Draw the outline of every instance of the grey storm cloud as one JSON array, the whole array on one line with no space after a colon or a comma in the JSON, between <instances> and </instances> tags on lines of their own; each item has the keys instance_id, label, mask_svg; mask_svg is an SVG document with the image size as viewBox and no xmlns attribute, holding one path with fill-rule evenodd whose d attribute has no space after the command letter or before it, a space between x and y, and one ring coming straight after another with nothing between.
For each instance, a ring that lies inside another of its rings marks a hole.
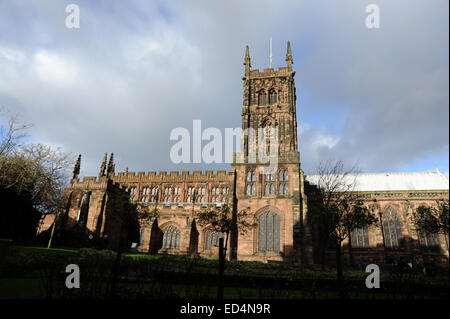
<instances>
[{"instance_id":1,"label":"grey storm cloud","mask_svg":"<svg viewBox=\"0 0 450 319\"><path fill-rule=\"evenodd\" d=\"M428 157L449 155L448 39L448 1L372 1L380 6L380 29L367 29L365 23L367 3L360 1L150 1L2 1L0 7L0 104L21 115L24 121L33 123L32 139L60 147L69 152L83 154L82 175L95 175L105 152L114 152L118 171L129 167L129 171L169 170L228 169L229 164L172 164L169 155L173 142L169 140L170 131L178 126L192 130L192 119L202 119L202 128L215 127L222 129L241 126L243 60L245 45L249 45L253 68L268 68L269 38L273 37L275 67L283 66L287 40L291 41L294 58L301 159L304 170L310 173L321 159L336 158L357 163L365 171L393 171ZM80 6L81 29L65 28L65 8L71 2Z\"/></svg>"}]
</instances>

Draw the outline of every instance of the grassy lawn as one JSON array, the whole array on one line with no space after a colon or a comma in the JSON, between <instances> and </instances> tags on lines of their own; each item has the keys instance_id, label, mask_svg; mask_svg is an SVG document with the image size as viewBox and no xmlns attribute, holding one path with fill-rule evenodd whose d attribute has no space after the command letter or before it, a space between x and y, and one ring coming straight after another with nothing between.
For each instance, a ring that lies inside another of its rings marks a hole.
<instances>
[{"instance_id":1,"label":"grassy lawn","mask_svg":"<svg viewBox=\"0 0 450 319\"><path fill-rule=\"evenodd\" d=\"M6 279L0 279L0 299L43 299L46 297L45 290L45 281L40 278L10 278ZM299 290L263 290L254 288L224 287L224 299L313 299L314 297L310 292ZM200 286L177 284L163 284L158 283L154 284L148 284L141 287L142 291L149 291L152 289L163 293L160 298L170 297L181 298L199 298L214 299L217 295L217 288L213 286ZM355 293L350 296L353 299L389 299L392 297L386 294L360 293ZM338 297L337 291L322 292L315 297L325 299L330 298L334 299ZM133 283L123 284L119 286L132 289L138 285ZM158 295L153 297L158 300Z\"/></svg>"},{"instance_id":2,"label":"grassy lawn","mask_svg":"<svg viewBox=\"0 0 450 319\"><path fill-rule=\"evenodd\" d=\"M48 248L44 247L26 246L18 246L13 248L16 249L21 250L25 252L36 253L54 255L73 255L77 253L79 249L69 248Z\"/></svg>"},{"instance_id":3,"label":"grassy lawn","mask_svg":"<svg viewBox=\"0 0 450 319\"><path fill-rule=\"evenodd\" d=\"M36 299L61 296L67 293L69 298L79 296L86 298L103 298L108 285L115 256L113 252L87 249L31 247L27 246L15 246L11 250L6 273L0 277L0 299ZM124 298L215 298L217 291L218 260L175 256L128 253L121 259L121 277L117 286ZM305 267L255 262L233 261L226 263L224 298L292 299L313 298L324 299L337 297L336 272L332 270L326 271L311 270ZM381 273L382 289L365 289L366 272L350 269L344 273L349 297L353 299L369 299L416 298L439 297L449 293L442 293L443 288L448 288L449 277L444 275L433 278L415 275L398 279L387 273ZM64 284L64 267L69 263L80 264L81 278L81 289L74 289L70 293Z\"/></svg>"},{"instance_id":4,"label":"grassy lawn","mask_svg":"<svg viewBox=\"0 0 450 319\"><path fill-rule=\"evenodd\" d=\"M254 288L224 287L224 299L312 299L316 298L323 299L334 299L339 297L337 291L323 291L314 295L310 291L294 290L263 290ZM0 279L0 299L43 299L46 297L45 290L45 281L40 278L11 278L7 279ZM213 286L204 286L176 284L166 284L157 283L153 284L146 284L139 287L144 291L157 291L161 293L159 297L156 295L151 299L159 299L168 297L177 298L196 298L215 299L217 295L217 288ZM366 293L359 292L350 294L349 298L354 299L392 299L391 294L379 294L369 291ZM138 284L134 283L121 284L119 287L126 287L128 289L136 288ZM402 299L402 295L396 298Z\"/></svg>"}]
</instances>

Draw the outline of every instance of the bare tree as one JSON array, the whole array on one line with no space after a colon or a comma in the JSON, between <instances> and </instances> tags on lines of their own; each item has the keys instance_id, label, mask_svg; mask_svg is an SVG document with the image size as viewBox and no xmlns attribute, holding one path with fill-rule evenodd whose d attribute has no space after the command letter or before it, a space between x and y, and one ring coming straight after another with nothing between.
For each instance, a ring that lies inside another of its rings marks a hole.
<instances>
[{"instance_id":1,"label":"bare tree","mask_svg":"<svg viewBox=\"0 0 450 319\"><path fill-rule=\"evenodd\" d=\"M326 267L326 248L329 246L330 236L335 230L335 224L332 217L337 207L341 205L346 196L355 189L357 171L355 166L345 171L343 161L333 161L329 160L320 162L316 169L316 175L308 176L312 186L309 197L311 202L311 210L315 212L312 215L312 221L316 224L319 229L321 252L321 261L322 267Z\"/></svg>"},{"instance_id":2,"label":"bare tree","mask_svg":"<svg viewBox=\"0 0 450 319\"><path fill-rule=\"evenodd\" d=\"M342 292L343 273L342 260L342 244L345 239L351 236L351 232L358 228L376 223L376 217L358 196L356 192L357 188L357 171L355 166L346 171L342 161L327 161L320 163L317 170L318 174L312 177L312 182L315 186L315 190L311 195L311 205L313 212L312 217L312 222L318 226L319 230L322 253L322 264L325 264L327 248L332 244L335 248L336 258L337 277L341 294Z\"/></svg>"},{"instance_id":3,"label":"bare tree","mask_svg":"<svg viewBox=\"0 0 450 319\"><path fill-rule=\"evenodd\" d=\"M2 223L9 226L2 230L3 235L11 236L18 239L26 234L19 229L28 229L27 234L35 232L36 221L44 214L55 213L61 208L63 192L69 177L69 169L73 163L72 156L64 152L60 149L41 144L33 144L25 143L25 138L30 124L23 124L18 120L18 116L10 116L5 110L0 110L1 118L7 118L2 122L8 124L0 126L0 196L7 207L2 212L0 216Z\"/></svg>"},{"instance_id":4,"label":"bare tree","mask_svg":"<svg viewBox=\"0 0 450 319\"><path fill-rule=\"evenodd\" d=\"M67 183L69 177L68 173L73 161L70 154L65 153L58 148L57 149L41 144L31 144L23 147L21 151L5 157L0 165L0 185L6 189L12 189L19 194L25 194L29 196L35 208L43 213L54 213L61 207L62 201L62 195Z\"/></svg>"},{"instance_id":5,"label":"bare tree","mask_svg":"<svg viewBox=\"0 0 450 319\"><path fill-rule=\"evenodd\" d=\"M4 107L0 107L0 161L6 156L19 149L22 144L24 139L27 135L27 130L32 126L29 124L22 123L19 119L18 115L10 115L8 110ZM2 118L7 118L6 120Z\"/></svg>"}]
</instances>

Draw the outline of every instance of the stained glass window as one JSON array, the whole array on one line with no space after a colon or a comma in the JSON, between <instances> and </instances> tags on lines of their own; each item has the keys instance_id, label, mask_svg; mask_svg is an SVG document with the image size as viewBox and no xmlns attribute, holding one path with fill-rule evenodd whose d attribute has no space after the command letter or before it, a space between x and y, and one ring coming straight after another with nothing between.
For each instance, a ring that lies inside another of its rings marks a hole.
<instances>
[{"instance_id":1,"label":"stained glass window","mask_svg":"<svg viewBox=\"0 0 450 319\"><path fill-rule=\"evenodd\" d=\"M164 230L163 241L163 248L168 249L179 249L180 245L180 231L175 226L171 225Z\"/></svg>"},{"instance_id":2,"label":"stained glass window","mask_svg":"<svg viewBox=\"0 0 450 319\"><path fill-rule=\"evenodd\" d=\"M275 90L271 90L269 94L269 103L271 104L275 104L277 101L277 92Z\"/></svg>"},{"instance_id":3,"label":"stained glass window","mask_svg":"<svg viewBox=\"0 0 450 319\"><path fill-rule=\"evenodd\" d=\"M261 252L268 252L266 251L279 252L280 250L280 220L279 215L271 212L268 212L261 215L258 220L258 250Z\"/></svg>"},{"instance_id":4,"label":"stained glass window","mask_svg":"<svg viewBox=\"0 0 450 319\"><path fill-rule=\"evenodd\" d=\"M256 177L255 172L254 170L251 170L247 171L247 180L246 191L246 195L252 196L256 195L256 189L255 185ZM228 192L228 188L226 188L227 193ZM224 190L225 192L225 187Z\"/></svg>"},{"instance_id":5,"label":"stained glass window","mask_svg":"<svg viewBox=\"0 0 450 319\"><path fill-rule=\"evenodd\" d=\"M421 249L432 250L437 250L440 248L439 237L438 239L438 234L432 233L419 233L419 242Z\"/></svg>"},{"instance_id":6,"label":"stained glass window","mask_svg":"<svg viewBox=\"0 0 450 319\"><path fill-rule=\"evenodd\" d=\"M385 240L385 244L386 248L394 249L399 248L402 240L402 236L401 225L400 220L396 211L390 207L389 207L383 217L383 228Z\"/></svg>"},{"instance_id":7,"label":"stained glass window","mask_svg":"<svg viewBox=\"0 0 450 319\"><path fill-rule=\"evenodd\" d=\"M266 105L266 98L267 96L265 92L263 91L261 91L258 95L258 105L263 106L261 105Z\"/></svg>"},{"instance_id":8,"label":"stained glass window","mask_svg":"<svg viewBox=\"0 0 450 319\"><path fill-rule=\"evenodd\" d=\"M142 246L144 241L144 238L145 228L141 227L139 231L139 246Z\"/></svg>"},{"instance_id":9,"label":"stained glass window","mask_svg":"<svg viewBox=\"0 0 450 319\"><path fill-rule=\"evenodd\" d=\"M215 231L209 231L206 236L205 249L207 250L211 249L214 246L218 246L219 244L219 239L222 238L223 238L223 233L222 233Z\"/></svg>"},{"instance_id":10,"label":"stained glass window","mask_svg":"<svg viewBox=\"0 0 450 319\"><path fill-rule=\"evenodd\" d=\"M369 235L368 228L369 227L366 226L352 230L352 247L355 248L369 248Z\"/></svg>"}]
</instances>

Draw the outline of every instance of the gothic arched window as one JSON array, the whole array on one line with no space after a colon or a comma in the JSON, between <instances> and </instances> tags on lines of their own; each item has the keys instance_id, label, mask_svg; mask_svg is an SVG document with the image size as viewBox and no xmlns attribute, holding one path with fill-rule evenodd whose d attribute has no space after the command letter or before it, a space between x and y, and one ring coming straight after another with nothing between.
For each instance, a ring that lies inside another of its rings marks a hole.
<instances>
[{"instance_id":1,"label":"gothic arched window","mask_svg":"<svg viewBox=\"0 0 450 319\"><path fill-rule=\"evenodd\" d=\"M141 227L140 226L139 233L139 246L142 246L144 242L144 240L145 228Z\"/></svg>"},{"instance_id":2,"label":"gothic arched window","mask_svg":"<svg viewBox=\"0 0 450 319\"><path fill-rule=\"evenodd\" d=\"M212 230L207 233L205 244L205 249L208 250L212 248L212 246L218 246L219 244L219 239L224 237L223 233L218 232L213 230Z\"/></svg>"},{"instance_id":3,"label":"gothic arched window","mask_svg":"<svg viewBox=\"0 0 450 319\"><path fill-rule=\"evenodd\" d=\"M157 198L158 190L156 187L153 187L151 191L151 193L150 202L154 203L155 202Z\"/></svg>"},{"instance_id":4,"label":"gothic arched window","mask_svg":"<svg viewBox=\"0 0 450 319\"><path fill-rule=\"evenodd\" d=\"M419 242L421 249L428 250L439 250L440 246L438 235L439 234L433 233L420 233L419 231Z\"/></svg>"},{"instance_id":5,"label":"gothic arched window","mask_svg":"<svg viewBox=\"0 0 450 319\"><path fill-rule=\"evenodd\" d=\"M287 184L288 178L288 169L280 169L279 172L279 181L281 182L279 185L279 194L282 195L288 195L288 182Z\"/></svg>"},{"instance_id":6,"label":"gothic arched window","mask_svg":"<svg viewBox=\"0 0 450 319\"><path fill-rule=\"evenodd\" d=\"M258 97L258 105L261 106L266 105L267 103L267 96L265 92L265 90L264 92L263 90L259 92Z\"/></svg>"},{"instance_id":7,"label":"gothic arched window","mask_svg":"<svg viewBox=\"0 0 450 319\"><path fill-rule=\"evenodd\" d=\"M265 180L268 181L274 181L274 175L273 173L269 173L265 175Z\"/></svg>"},{"instance_id":8,"label":"gothic arched window","mask_svg":"<svg viewBox=\"0 0 450 319\"><path fill-rule=\"evenodd\" d=\"M142 192L142 200L140 201L144 202L148 202L149 196L148 197L149 193L149 187L143 187Z\"/></svg>"},{"instance_id":9,"label":"gothic arched window","mask_svg":"<svg viewBox=\"0 0 450 319\"><path fill-rule=\"evenodd\" d=\"M248 171L247 172L247 180L246 191L246 195L251 196L257 195L256 194L256 185L255 187L256 177L255 172L254 170L250 170Z\"/></svg>"},{"instance_id":10,"label":"gothic arched window","mask_svg":"<svg viewBox=\"0 0 450 319\"><path fill-rule=\"evenodd\" d=\"M135 199L136 193L137 188L134 186L130 188L130 197L133 201Z\"/></svg>"},{"instance_id":11,"label":"gothic arched window","mask_svg":"<svg viewBox=\"0 0 450 319\"><path fill-rule=\"evenodd\" d=\"M352 236L351 241L352 248L369 248L369 235L368 228L369 227L366 226L359 228L353 230L351 236Z\"/></svg>"},{"instance_id":12,"label":"gothic arched window","mask_svg":"<svg viewBox=\"0 0 450 319\"><path fill-rule=\"evenodd\" d=\"M180 245L180 231L175 226L171 225L164 230L164 231L162 248L167 249L179 249Z\"/></svg>"},{"instance_id":13,"label":"gothic arched window","mask_svg":"<svg viewBox=\"0 0 450 319\"><path fill-rule=\"evenodd\" d=\"M282 195L284 194L284 185L285 184L281 183L279 185L279 194Z\"/></svg>"},{"instance_id":14,"label":"gothic arched window","mask_svg":"<svg viewBox=\"0 0 450 319\"><path fill-rule=\"evenodd\" d=\"M386 248L392 249L399 248L402 240L402 236L401 225L399 217L396 211L390 207L389 207L383 217L383 228Z\"/></svg>"},{"instance_id":15,"label":"gothic arched window","mask_svg":"<svg viewBox=\"0 0 450 319\"><path fill-rule=\"evenodd\" d=\"M77 221L78 223L82 228L86 226L88 218L89 210L91 195L92 191L85 191L82 198L80 202L79 212L77 217Z\"/></svg>"},{"instance_id":16,"label":"gothic arched window","mask_svg":"<svg viewBox=\"0 0 450 319\"><path fill-rule=\"evenodd\" d=\"M280 218L277 214L270 212L266 212L259 217L258 222L258 251L263 252L280 252Z\"/></svg>"},{"instance_id":17,"label":"gothic arched window","mask_svg":"<svg viewBox=\"0 0 450 319\"><path fill-rule=\"evenodd\" d=\"M275 104L277 101L277 94L276 90L272 89L269 93L269 104Z\"/></svg>"},{"instance_id":18,"label":"gothic arched window","mask_svg":"<svg viewBox=\"0 0 450 319\"><path fill-rule=\"evenodd\" d=\"M266 183L265 188L265 195L271 195L275 194L275 190L274 185L273 183Z\"/></svg>"}]
</instances>

